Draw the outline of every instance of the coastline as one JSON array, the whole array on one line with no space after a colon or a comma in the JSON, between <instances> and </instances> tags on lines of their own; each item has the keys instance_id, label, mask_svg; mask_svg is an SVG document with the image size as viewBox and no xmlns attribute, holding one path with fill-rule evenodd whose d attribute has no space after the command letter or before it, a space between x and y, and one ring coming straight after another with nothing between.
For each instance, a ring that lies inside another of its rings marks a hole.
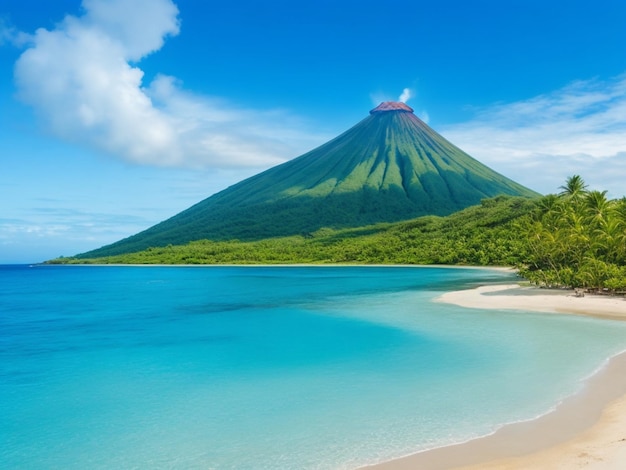
<instances>
[{"instance_id":1,"label":"coastline","mask_svg":"<svg viewBox=\"0 0 626 470\"><path fill-rule=\"evenodd\" d=\"M49 266L103 267L181 267L190 268L195 267L199 268L206 267L238 267L247 268L264 267L268 268L275 267L352 267L374 268L378 267L391 268L431 268L454 269L466 269L492 271L514 273L515 269L504 266L451 265L427 264L375 264L353 263L295 263L273 264L263 263L253 264L247 263L235 264L231 263L217 264L168 264L106 263L101 264L95 263L71 263L47 264L45 261L40 263L10 264L4 266L40 266L44 267Z\"/></svg>"},{"instance_id":2,"label":"coastline","mask_svg":"<svg viewBox=\"0 0 626 470\"><path fill-rule=\"evenodd\" d=\"M587 295L583 297L576 297L572 291L546 290L533 287L523 287L518 284L503 284L497 285L482 286L475 289L448 292L438 297L434 301L454 304L468 308L493 309L504 309L530 311L549 313L586 315L598 318L626 321L626 298L603 295Z\"/></svg>"},{"instance_id":3,"label":"coastline","mask_svg":"<svg viewBox=\"0 0 626 470\"><path fill-rule=\"evenodd\" d=\"M620 470L626 461L626 350L606 361L591 377L586 379L580 392L566 398L553 409L540 417L503 426L492 434L465 442L426 451L364 468L381 470L436 469L481 470L562 469L583 468L591 470ZM510 284L485 286L472 289L445 293L434 300L470 308L491 309L506 309L592 316L598 318L626 321L626 299L604 296L575 297L572 292L550 291Z\"/></svg>"}]
</instances>

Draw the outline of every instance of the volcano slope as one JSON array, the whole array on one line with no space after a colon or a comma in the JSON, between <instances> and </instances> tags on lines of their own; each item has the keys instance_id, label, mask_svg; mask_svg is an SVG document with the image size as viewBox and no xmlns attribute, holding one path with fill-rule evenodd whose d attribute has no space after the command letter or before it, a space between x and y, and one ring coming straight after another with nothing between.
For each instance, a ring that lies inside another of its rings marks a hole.
<instances>
[{"instance_id":1,"label":"volcano slope","mask_svg":"<svg viewBox=\"0 0 626 470\"><path fill-rule=\"evenodd\" d=\"M151 247L181 244L200 239L221 240L257 240L272 237L311 233L323 227L344 228L411 219L423 215L447 215L478 203L481 199L501 194L534 197L538 194L488 168L448 141L415 116L412 109L403 103L385 102L371 111L369 116L341 135L308 153L242 181L200 202L180 213L138 234L78 256L90 258L135 252Z\"/></svg>"}]
</instances>

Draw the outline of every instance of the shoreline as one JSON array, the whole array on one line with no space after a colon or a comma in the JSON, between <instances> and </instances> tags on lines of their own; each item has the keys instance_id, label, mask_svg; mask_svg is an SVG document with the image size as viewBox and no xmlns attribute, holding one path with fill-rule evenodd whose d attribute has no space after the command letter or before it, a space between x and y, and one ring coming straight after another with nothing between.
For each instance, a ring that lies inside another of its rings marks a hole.
<instances>
[{"instance_id":1,"label":"shoreline","mask_svg":"<svg viewBox=\"0 0 626 470\"><path fill-rule=\"evenodd\" d=\"M474 289L448 292L436 298L436 302L448 303L468 308L516 310L561 314L573 314L589 316L597 318L626 321L626 297L618 297L607 295L588 294L583 297L576 297L572 291L552 290L547 290L534 287L523 287L517 284L485 285Z\"/></svg>"},{"instance_id":2,"label":"shoreline","mask_svg":"<svg viewBox=\"0 0 626 470\"><path fill-rule=\"evenodd\" d=\"M33 267L64 266L87 267L185 267L247 267L251 268L260 267L353 267L375 268L377 267L392 268L433 268L456 269L466 269L481 270L514 273L516 269L506 266L454 265L422 264L381 264L337 263L293 263L273 264L263 263L255 264L247 263L235 264L231 263L217 264L162 264L156 263L152 264L130 263L104 263L100 264L96 263L60 263L58 264L42 262L43 263L5 264L0 266L24 266Z\"/></svg>"},{"instance_id":3,"label":"shoreline","mask_svg":"<svg viewBox=\"0 0 626 470\"><path fill-rule=\"evenodd\" d=\"M478 470L567 469L584 467L589 470L620 470L626 461L626 350L608 359L589 377L584 380L581 390L561 401L551 410L536 418L504 425L491 434L464 442L424 451L389 461L364 467L373 470L406 470L410 469L439 470L449 469ZM626 299L604 296L575 297L572 292L548 291L532 287L522 287L518 284L484 286L468 290L447 292L434 300L470 308L532 311L556 314L574 314L621 321L626 321Z\"/></svg>"}]
</instances>

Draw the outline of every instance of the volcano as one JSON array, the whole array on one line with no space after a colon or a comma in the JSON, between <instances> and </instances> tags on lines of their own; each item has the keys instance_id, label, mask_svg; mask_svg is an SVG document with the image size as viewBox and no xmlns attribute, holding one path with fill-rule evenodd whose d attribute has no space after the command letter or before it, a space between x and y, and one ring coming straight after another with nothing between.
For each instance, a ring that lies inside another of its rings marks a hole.
<instances>
[{"instance_id":1,"label":"volcano","mask_svg":"<svg viewBox=\"0 0 626 470\"><path fill-rule=\"evenodd\" d=\"M128 253L170 244L181 244L200 239L221 240L253 240L298 234L308 235L323 227L338 228L357 227L382 222L394 222L426 215L447 215L478 203L483 199L503 194L535 198L536 193L485 166L445 139L417 117L408 105L398 102L385 102L370 111L370 115L344 133L312 151L242 181L200 202L180 213L138 234L79 256L94 257Z\"/></svg>"}]
</instances>

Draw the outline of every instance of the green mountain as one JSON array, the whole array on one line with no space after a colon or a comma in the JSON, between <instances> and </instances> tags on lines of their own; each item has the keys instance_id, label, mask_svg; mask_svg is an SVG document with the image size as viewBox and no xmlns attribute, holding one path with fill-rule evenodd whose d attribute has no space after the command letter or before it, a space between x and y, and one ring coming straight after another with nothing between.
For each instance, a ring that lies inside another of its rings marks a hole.
<instances>
[{"instance_id":1,"label":"green mountain","mask_svg":"<svg viewBox=\"0 0 626 470\"><path fill-rule=\"evenodd\" d=\"M413 110L403 103L386 102L373 109L368 117L335 139L301 156L242 181L200 202L186 210L136 235L79 256L83 258L105 256L134 252L153 247L182 244L195 240L257 240L273 237L312 233L322 227L338 229L405 220L424 215L446 215L479 203L481 199L501 194L534 197L536 193L488 168L446 140L413 114Z\"/></svg>"},{"instance_id":2,"label":"green mountain","mask_svg":"<svg viewBox=\"0 0 626 470\"><path fill-rule=\"evenodd\" d=\"M472 206L444 217L434 216L423 216L412 220L335 230L327 228L321 229L308 236L296 235L252 241L220 241L200 240L181 245L151 248L137 252L97 258L60 258L48 261L49 264L292 264L419 264L486 265L511 266L521 264L529 257L528 221L532 222L531 213L536 212L541 200L501 195L491 199L483 199L480 205Z\"/></svg>"}]
</instances>

